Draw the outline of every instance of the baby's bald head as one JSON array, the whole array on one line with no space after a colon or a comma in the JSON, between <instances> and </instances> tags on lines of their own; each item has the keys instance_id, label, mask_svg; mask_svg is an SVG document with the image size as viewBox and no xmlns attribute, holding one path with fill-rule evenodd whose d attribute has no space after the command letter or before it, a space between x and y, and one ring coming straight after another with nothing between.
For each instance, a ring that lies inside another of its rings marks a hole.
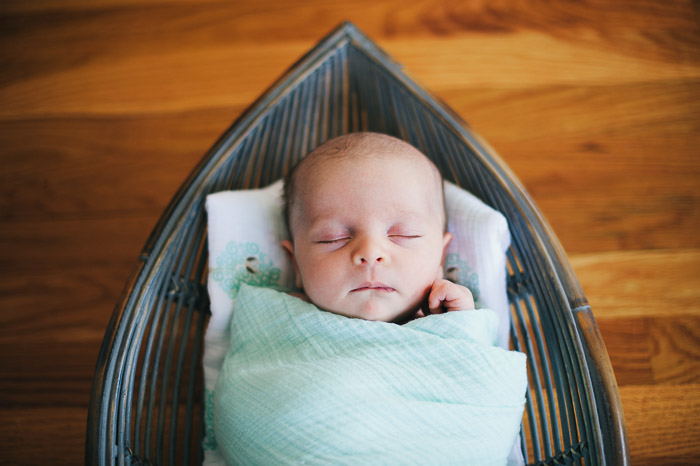
<instances>
[{"instance_id":1,"label":"baby's bald head","mask_svg":"<svg viewBox=\"0 0 700 466\"><path fill-rule=\"evenodd\" d=\"M362 132L344 135L327 141L314 150L298 163L288 175L285 180L284 191L285 209L284 214L292 239L294 235L293 230L297 217L304 214L303 203L299 200L313 188L315 181L337 166L339 162L350 162L367 158L399 157L410 160L425 171L425 182L434 184L436 192L439 197L439 215L442 227L446 231L446 219L442 178L439 171L432 161L410 144L394 137L378 133Z\"/></svg>"}]
</instances>

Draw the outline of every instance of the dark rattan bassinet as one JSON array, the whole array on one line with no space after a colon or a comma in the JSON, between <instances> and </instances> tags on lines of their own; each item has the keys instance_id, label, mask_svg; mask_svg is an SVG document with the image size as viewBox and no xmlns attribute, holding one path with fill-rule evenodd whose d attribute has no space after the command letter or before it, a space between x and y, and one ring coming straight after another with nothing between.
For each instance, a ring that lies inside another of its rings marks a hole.
<instances>
[{"instance_id":1,"label":"dark rattan bassinet","mask_svg":"<svg viewBox=\"0 0 700 466\"><path fill-rule=\"evenodd\" d=\"M215 191L261 187L279 179L304 154L328 138L353 131L368 130L391 134L413 143L436 162L446 179L466 188L506 216L511 229L512 245L508 255L510 276L508 288L513 320L511 335L513 347L527 353L530 383L522 431L527 462L551 464L629 464L623 415L613 371L590 308L554 234L515 177L497 156L450 110L401 73L399 66L350 23L341 25L299 61L225 132L179 190L151 235L107 329L97 365L87 425L86 462L92 464L200 464L203 420L201 354L209 307L205 283L207 258L205 196Z\"/></svg>"}]
</instances>

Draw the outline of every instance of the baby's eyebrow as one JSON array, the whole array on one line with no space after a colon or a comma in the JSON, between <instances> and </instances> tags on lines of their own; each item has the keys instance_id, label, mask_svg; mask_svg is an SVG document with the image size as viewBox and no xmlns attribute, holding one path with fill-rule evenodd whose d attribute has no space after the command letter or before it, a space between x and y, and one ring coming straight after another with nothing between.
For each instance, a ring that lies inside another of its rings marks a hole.
<instances>
[{"instance_id":1,"label":"baby's eyebrow","mask_svg":"<svg viewBox=\"0 0 700 466\"><path fill-rule=\"evenodd\" d=\"M307 230L312 228L323 222L333 221L335 212L329 208L317 208L319 207L312 208L308 208L301 209L299 213L299 217L305 225Z\"/></svg>"},{"instance_id":2,"label":"baby's eyebrow","mask_svg":"<svg viewBox=\"0 0 700 466\"><path fill-rule=\"evenodd\" d=\"M400 211L392 225L399 225L418 224L429 223L433 214L432 212L425 212L421 210L415 209L405 210Z\"/></svg>"},{"instance_id":3,"label":"baby's eyebrow","mask_svg":"<svg viewBox=\"0 0 700 466\"><path fill-rule=\"evenodd\" d=\"M411 231L419 229L423 225L423 221L407 221L409 222L400 221L393 224L389 226L389 231L404 231L406 230Z\"/></svg>"},{"instance_id":4,"label":"baby's eyebrow","mask_svg":"<svg viewBox=\"0 0 700 466\"><path fill-rule=\"evenodd\" d=\"M348 226L343 222L334 218L329 218L326 216L316 216L316 219L310 219L307 226L306 231L313 234L336 233L349 231Z\"/></svg>"}]
</instances>

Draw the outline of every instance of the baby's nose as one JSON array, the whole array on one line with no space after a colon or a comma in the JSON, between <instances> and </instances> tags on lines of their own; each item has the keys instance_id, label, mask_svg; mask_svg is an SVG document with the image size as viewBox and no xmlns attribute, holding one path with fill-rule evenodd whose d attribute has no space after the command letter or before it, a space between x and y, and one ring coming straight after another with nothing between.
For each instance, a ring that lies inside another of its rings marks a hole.
<instances>
[{"instance_id":1,"label":"baby's nose","mask_svg":"<svg viewBox=\"0 0 700 466\"><path fill-rule=\"evenodd\" d=\"M381 263L386 264L388 260L388 256L381 246L379 242L369 239L365 239L359 243L357 248L354 250L352 260L355 265L373 265Z\"/></svg>"}]
</instances>

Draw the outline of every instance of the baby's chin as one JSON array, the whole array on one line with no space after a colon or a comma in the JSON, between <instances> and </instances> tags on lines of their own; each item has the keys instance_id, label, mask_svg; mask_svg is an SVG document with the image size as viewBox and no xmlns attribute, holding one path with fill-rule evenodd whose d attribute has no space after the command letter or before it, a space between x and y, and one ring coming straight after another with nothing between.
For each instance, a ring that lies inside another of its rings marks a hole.
<instances>
[{"instance_id":1,"label":"baby's chin","mask_svg":"<svg viewBox=\"0 0 700 466\"><path fill-rule=\"evenodd\" d=\"M404 323L412 318L417 311L416 307L412 306L407 309L403 307L398 308L394 306L388 306L387 303L362 303L362 305L357 306L349 306L342 309L330 309L324 308L326 311L352 318L357 318L369 321L400 323Z\"/></svg>"}]
</instances>

